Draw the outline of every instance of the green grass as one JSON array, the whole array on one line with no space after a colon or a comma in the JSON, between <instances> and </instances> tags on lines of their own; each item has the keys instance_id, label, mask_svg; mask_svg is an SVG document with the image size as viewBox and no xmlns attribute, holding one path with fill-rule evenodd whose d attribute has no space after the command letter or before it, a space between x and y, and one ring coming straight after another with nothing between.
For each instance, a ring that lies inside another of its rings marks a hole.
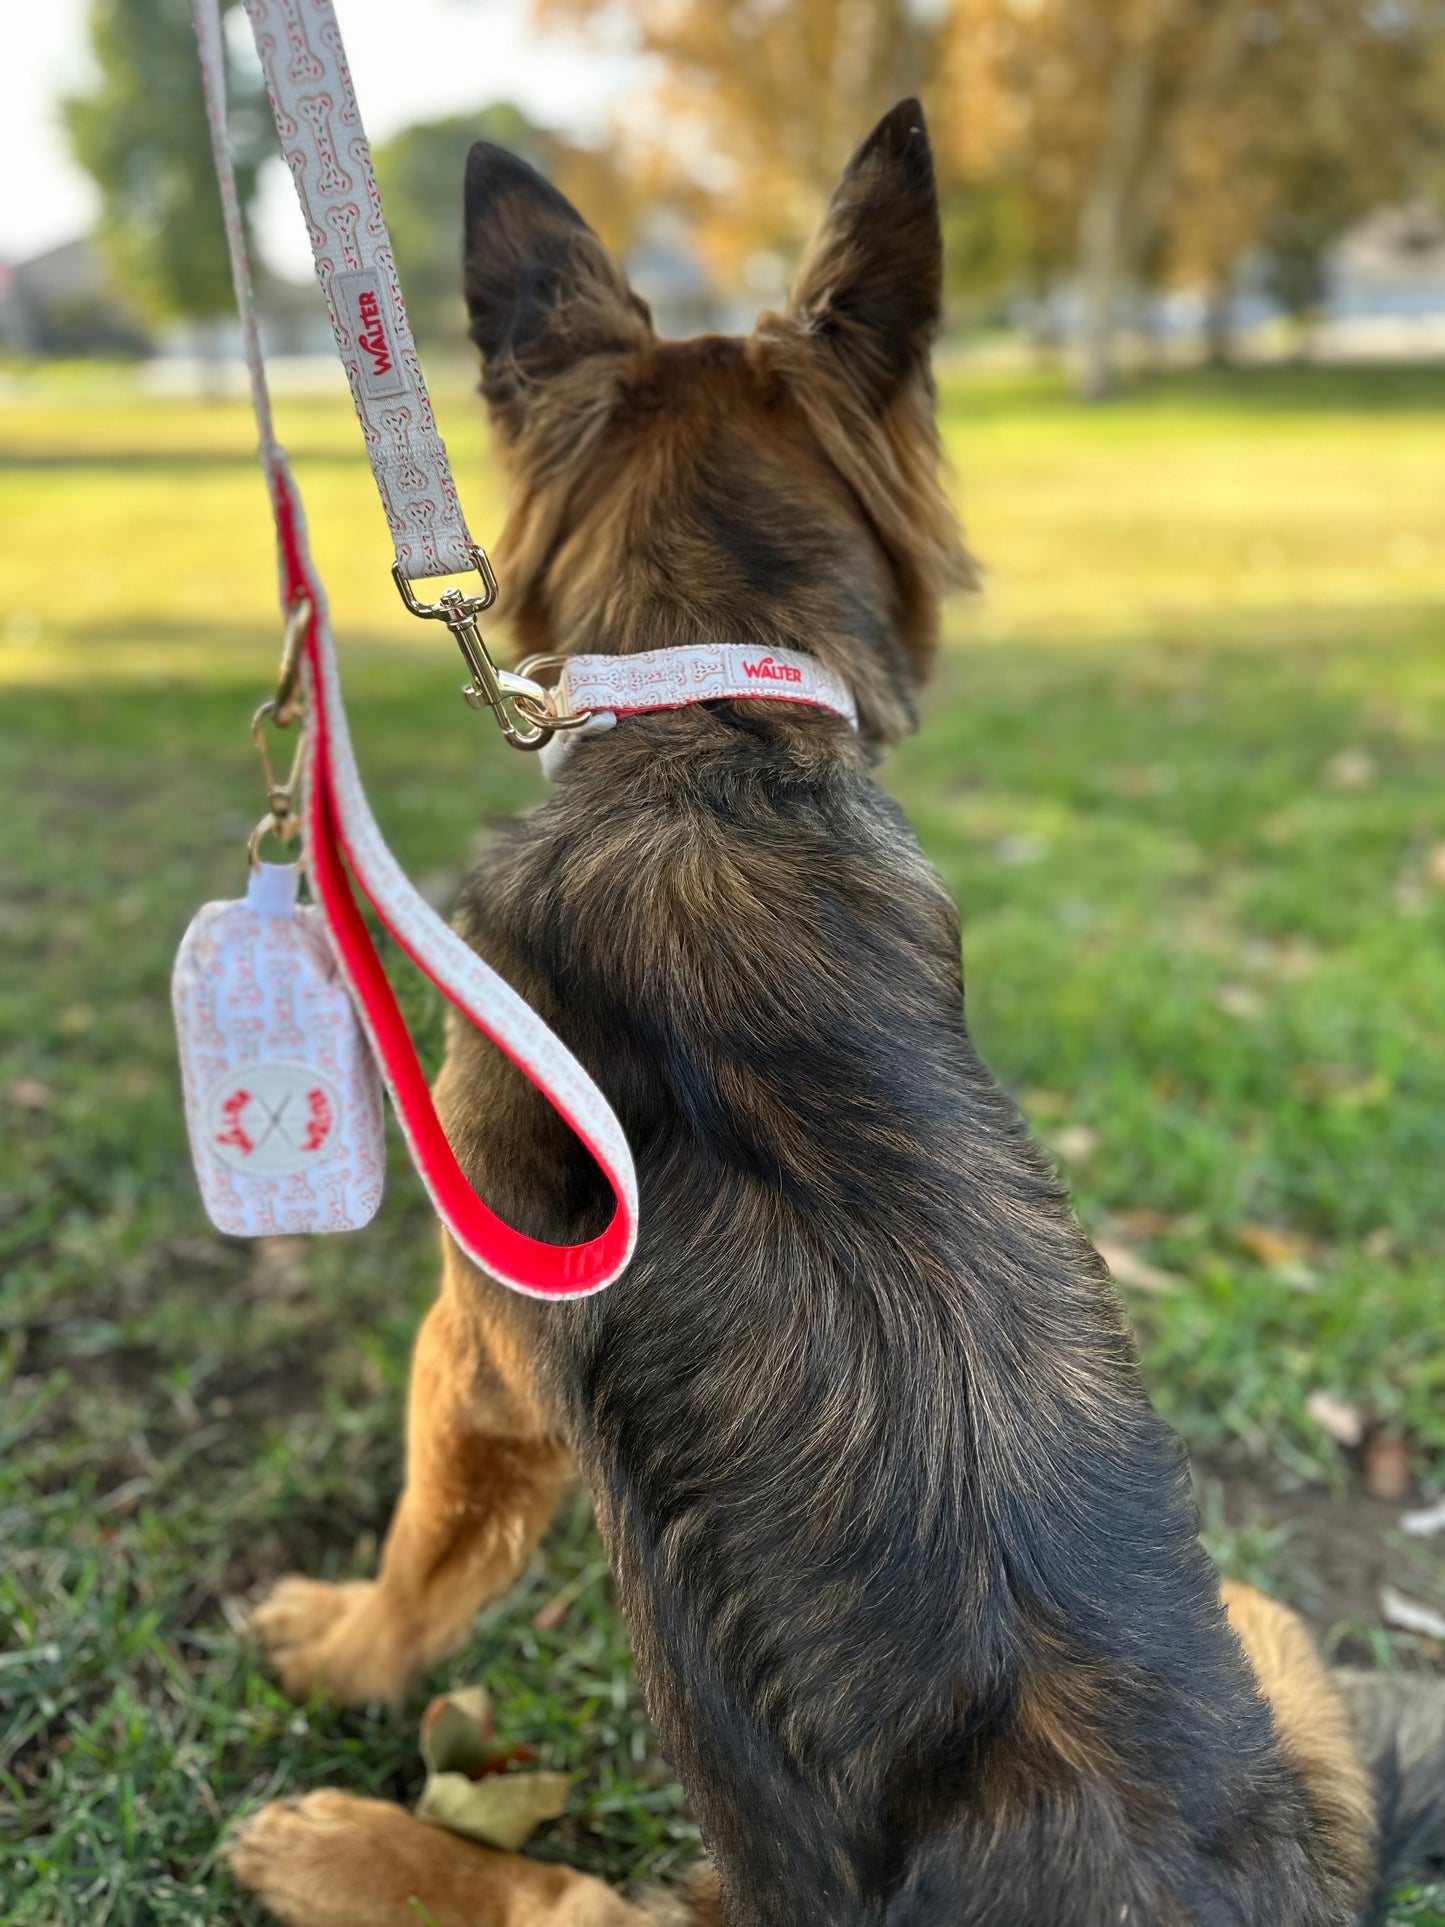
<instances>
[{"instance_id":1,"label":"green grass","mask_svg":"<svg viewBox=\"0 0 1445 1927\"><path fill-rule=\"evenodd\" d=\"M1306 1403L1320 1389L1408 1436L1422 1495L1445 1483L1445 1213L1445 532L1445 373L1167 381L1090 415L1045 381L949 379L945 420L972 539L992 571L988 606L956 610L922 734L893 759L888 776L963 906L971 1020L988 1056L1066 1159L1085 1220L1177 1285L1131 1295L1157 1396L1205 1465L1206 1527L1224 1563L1301 1601L1334 1644L1421 1666L1431 1652L1378 1626L1372 1581L1325 1589L1290 1522L1291 1492L1324 1486L1340 1532L1367 1535L1414 1597L1445 1605L1439 1541L1407 1555ZM289 1566L342 1575L366 1569L396 1490L406 1353L433 1274L434 1232L398 1146L378 1222L354 1237L251 1249L208 1231L186 1163L166 1000L170 957L194 906L242 888L242 842L263 801L246 728L278 642L269 538L243 410L141 401L119 376L24 383L0 410L0 701L0 947L0 1629L0 1921L31 1927L256 1920L214 1864L223 1821L277 1791L328 1782L407 1798L419 1779L412 1722L288 1706L231 1630L246 1592ZM355 733L381 820L410 870L443 889L489 816L537 795L537 777L461 705L445 639L407 619L386 581L384 531L344 404L293 401L283 409L342 636ZM573 1509L526 1580L439 1678L491 1686L504 1734L579 1772L574 1811L537 1845L619 1879L684 1862L693 1836L647 1731L586 1512ZM476 406L459 390L438 397L476 527L496 526ZM559 1594L572 1600L560 1630L537 1631L533 1615ZM1417 1898L1400 1918L1442 1927L1445 1901ZM1270 1504L1269 1519L1232 1510L1241 1483Z\"/></svg>"}]
</instances>

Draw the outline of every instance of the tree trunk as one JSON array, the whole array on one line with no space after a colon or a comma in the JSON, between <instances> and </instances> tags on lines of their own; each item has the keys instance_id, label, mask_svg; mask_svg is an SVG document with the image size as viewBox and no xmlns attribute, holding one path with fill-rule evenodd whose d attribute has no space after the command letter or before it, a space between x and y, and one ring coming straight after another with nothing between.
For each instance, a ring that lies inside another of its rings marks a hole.
<instances>
[{"instance_id":1,"label":"tree trunk","mask_svg":"<svg viewBox=\"0 0 1445 1927\"><path fill-rule=\"evenodd\" d=\"M1106 134L1080 216L1079 267L1082 305L1080 390L1093 400L1112 393L1116 376L1115 356L1120 292L1134 262L1164 219L1175 184L1178 158L1174 139L1186 107L1201 112L1229 86L1248 45L1242 28L1254 0L1219 0L1181 101L1176 101L1162 126L1156 62L1161 41L1181 23L1181 0L1152 0L1133 38L1119 52L1112 74Z\"/></svg>"},{"instance_id":2,"label":"tree trunk","mask_svg":"<svg viewBox=\"0 0 1445 1927\"><path fill-rule=\"evenodd\" d=\"M1117 375L1116 357L1120 294L1129 268L1130 194L1145 146L1152 88L1153 47L1145 35L1121 50L1111 81L1107 131L1082 207L1079 231L1079 284L1081 301L1079 391L1086 400L1101 400L1113 393Z\"/></svg>"},{"instance_id":3,"label":"tree trunk","mask_svg":"<svg viewBox=\"0 0 1445 1927\"><path fill-rule=\"evenodd\" d=\"M1204 337L1207 363L1211 368L1226 369L1235 365L1235 348L1232 311L1232 289L1227 276L1213 283L1207 294L1204 317Z\"/></svg>"}]
</instances>

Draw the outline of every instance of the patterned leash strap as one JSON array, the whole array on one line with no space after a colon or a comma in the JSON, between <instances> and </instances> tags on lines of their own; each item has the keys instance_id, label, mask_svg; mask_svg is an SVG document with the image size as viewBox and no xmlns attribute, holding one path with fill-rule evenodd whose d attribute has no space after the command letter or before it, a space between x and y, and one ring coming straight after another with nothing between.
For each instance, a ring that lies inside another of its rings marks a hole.
<instances>
[{"instance_id":1,"label":"patterned leash strap","mask_svg":"<svg viewBox=\"0 0 1445 1927\"><path fill-rule=\"evenodd\" d=\"M586 1295L611 1283L630 1262L637 1236L637 1180L624 1132L596 1084L546 1024L420 897L390 852L369 809L350 742L325 594L310 554L299 494L273 429L244 234L228 140L220 0L193 0L203 77L264 469L276 524L282 605L305 683L309 748L303 824L310 880L333 939L339 964L379 1062L415 1164L440 1216L463 1251L489 1274L522 1293L548 1298ZM416 613L443 615L478 672L464 627L502 690L468 692L495 709L511 739L530 747L551 737L532 704L536 686L494 670L475 630L475 614L495 593L484 557L469 536L429 405L402 300L339 30L330 0L246 0L284 151L307 221L317 267L392 533L397 584ZM490 1211L463 1174L441 1126L416 1051L357 901L352 878L401 948L463 1014L505 1052L585 1144L612 1187L617 1207L605 1231L587 1243L560 1247L521 1234ZM482 569L485 595L416 605L408 585L413 578L474 569ZM277 722L289 705L278 690Z\"/></svg>"}]
</instances>

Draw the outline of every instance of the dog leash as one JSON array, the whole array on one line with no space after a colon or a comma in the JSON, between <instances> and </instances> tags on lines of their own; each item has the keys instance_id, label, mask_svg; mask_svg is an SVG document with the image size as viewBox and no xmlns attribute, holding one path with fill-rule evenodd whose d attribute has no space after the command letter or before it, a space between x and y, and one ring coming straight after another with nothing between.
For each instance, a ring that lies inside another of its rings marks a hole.
<instances>
[{"instance_id":1,"label":"dog leash","mask_svg":"<svg viewBox=\"0 0 1445 1927\"><path fill-rule=\"evenodd\" d=\"M637 1236L637 1185L626 1135L596 1084L546 1024L420 897L388 849L368 805L351 746L324 590L309 551L301 501L272 422L250 270L227 134L220 0L194 0L194 17L263 467L276 528L286 645L276 696L257 713L258 742L267 723L285 728L305 710L307 774L299 819L293 803L300 758L286 783L267 775L271 810L254 835L304 833L309 876L344 980L391 1095L408 1147L438 1214L465 1253L490 1275L524 1294L552 1298L586 1295L611 1283L630 1262ZM493 665L476 623L497 592L487 558L470 536L429 402L402 298L339 28L330 0L246 0L282 146L305 217L316 266L393 540L393 579L412 614L447 623L472 672L466 699L493 712L510 743L537 749L584 717L558 714L541 685ZM445 1137L409 1032L357 901L352 879L399 946L463 1015L504 1051L587 1146L614 1192L615 1210L606 1230L586 1243L561 1247L523 1235L497 1217L474 1192ZM420 579L466 572L480 576L480 593L451 589L427 603L414 590Z\"/></svg>"}]
</instances>

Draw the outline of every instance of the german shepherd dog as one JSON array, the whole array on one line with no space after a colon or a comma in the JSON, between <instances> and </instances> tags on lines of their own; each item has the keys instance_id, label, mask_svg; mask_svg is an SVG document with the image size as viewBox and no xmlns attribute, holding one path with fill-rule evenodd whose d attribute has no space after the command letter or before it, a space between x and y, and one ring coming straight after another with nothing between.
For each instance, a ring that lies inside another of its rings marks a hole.
<instances>
[{"instance_id":1,"label":"german shepherd dog","mask_svg":"<svg viewBox=\"0 0 1445 1927\"><path fill-rule=\"evenodd\" d=\"M526 651L619 653L724 640L815 653L852 684L861 726L800 706L732 700L636 717L574 748L550 799L502 833L461 897L459 928L556 1028L607 1093L635 1148L642 1238L629 1273L597 1298L543 1306L500 1288L451 1249L412 1366L406 1485L374 1583L283 1581L258 1612L259 1632L289 1692L394 1701L518 1575L576 1471L590 1488L652 1720L700 1824L709 1859L687 1891L625 1898L574 1870L477 1847L383 1804L327 1790L261 1810L229 1847L232 1868L291 1927L1118 1927L1346 1927L1375 1910L1400 1848L1445 1848L1445 1718L1415 1694L1406 1731L1387 1691L1332 1677L1291 1613L1219 1578L1203 1552L1181 1447L1148 1401L1122 1305L1051 1167L967 1035L956 908L872 771L883 749L912 728L945 594L972 574L941 484L929 354L940 311L941 241L931 152L917 102L884 118L850 164L787 305L746 339L658 340L647 310L572 206L524 164L490 144L472 149L466 175L466 288L484 395L514 486L498 567ZM590 1158L502 1055L458 1025L437 1088L445 1125L472 1182L498 1211L535 1236L573 1243L600 1230L612 1202Z\"/></svg>"}]
</instances>

